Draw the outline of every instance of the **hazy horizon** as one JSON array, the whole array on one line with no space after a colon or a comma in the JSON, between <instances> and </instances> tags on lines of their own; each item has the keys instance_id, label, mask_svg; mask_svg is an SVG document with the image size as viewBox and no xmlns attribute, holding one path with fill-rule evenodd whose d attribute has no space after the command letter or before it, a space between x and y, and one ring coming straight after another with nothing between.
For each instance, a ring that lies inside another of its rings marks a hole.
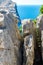
<instances>
[{"instance_id":1,"label":"hazy horizon","mask_svg":"<svg viewBox=\"0 0 43 65\"><path fill-rule=\"evenodd\" d=\"M17 5L43 5L43 0L12 0L12 1L17 3Z\"/></svg>"}]
</instances>

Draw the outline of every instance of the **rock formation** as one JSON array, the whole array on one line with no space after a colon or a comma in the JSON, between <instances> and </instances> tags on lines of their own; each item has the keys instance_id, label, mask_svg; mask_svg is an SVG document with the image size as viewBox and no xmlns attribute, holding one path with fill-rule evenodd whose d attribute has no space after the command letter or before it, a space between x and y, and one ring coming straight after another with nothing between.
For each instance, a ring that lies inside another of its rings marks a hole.
<instances>
[{"instance_id":1,"label":"rock formation","mask_svg":"<svg viewBox=\"0 0 43 65\"><path fill-rule=\"evenodd\" d=\"M35 54L34 65L39 65L40 64L41 65L42 63L42 55L43 57L42 53L43 53L42 49L43 49L41 41L43 41L41 39L42 35L41 34L42 28L43 26L40 24L43 24L42 22L43 22L42 20L41 22L42 18L41 20L42 16L40 15L41 16L37 17L36 22L37 20L36 27L34 30L34 35L35 45L34 43L35 47L34 45ZM40 27L40 25L41 25L41 26Z\"/></svg>"},{"instance_id":2,"label":"rock formation","mask_svg":"<svg viewBox=\"0 0 43 65\"><path fill-rule=\"evenodd\" d=\"M20 52L21 41L20 43L21 38L20 33L17 26L18 20L18 16L16 15L15 17L15 14L10 11L9 12L9 8L7 11L5 7L5 9L2 8L2 11L0 8L0 65L21 65L22 60L21 59L21 50Z\"/></svg>"},{"instance_id":3,"label":"rock formation","mask_svg":"<svg viewBox=\"0 0 43 65\"><path fill-rule=\"evenodd\" d=\"M31 33L33 28L33 24L32 20L28 19L24 19L23 21L22 19L22 29L23 35L29 34L29 31Z\"/></svg>"},{"instance_id":4,"label":"rock formation","mask_svg":"<svg viewBox=\"0 0 43 65\"><path fill-rule=\"evenodd\" d=\"M39 22L38 26L39 24L39 28L41 32L41 38L42 44L41 42L42 52L42 60L43 58L43 14L41 14L41 15L37 17L37 22Z\"/></svg>"},{"instance_id":5,"label":"rock formation","mask_svg":"<svg viewBox=\"0 0 43 65\"><path fill-rule=\"evenodd\" d=\"M20 20L17 10L17 8L16 3L11 1L12 0L5 0L7 1L3 0L0 0L0 65L33 65L42 64L40 62L42 58L43 60L43 15L39 15L41 16L37 17L37 20L36 27L34 27L32 20L28 19L22 20L22 31L23 35L21 38L20 31L18 29L17 24ZM42 40L42 44L41 42Z\"/></svg>"},{"instance_id":6,"label":"rock formation","mask_svg":"<svg viewBox=\"0 0 43 65\"><path fill-rule=\"evenodd\" d=\"M23 65L33 65L34 59L34 40L32 32L33 28L33 24L31 20L25 20L25 24L23 20L23 27L24 39L24 51L23 58L24 56ZM28 35L27 36L27 34L28 34Z\"/></svg>"}]
</instances>

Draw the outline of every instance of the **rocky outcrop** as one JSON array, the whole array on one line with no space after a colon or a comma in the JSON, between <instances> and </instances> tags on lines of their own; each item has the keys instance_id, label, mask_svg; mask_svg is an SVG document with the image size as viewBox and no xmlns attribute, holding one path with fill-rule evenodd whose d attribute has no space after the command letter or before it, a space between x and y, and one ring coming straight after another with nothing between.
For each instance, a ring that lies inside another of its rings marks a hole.
<instances>
[{"instance_id":1,"label":"rocky outcrop","mask_svg":"<svg viewBox=\"0 0 43 65\"><path fill-rule=\"evenodd\" d=\"M33 23L31 19L26 19L22 20L22 31L24 36L30 34L33 30Z\"/></svg>"},{"instance_id":2,"label":"rocky outcrop","mask_svg":"<svg viewBox=\"0 0 43 65\"><path fill-rule=\"evenodd\" d=\"M1 58L0 56L1 61L0 59L0 64L6 65L10 64L8 65L20 65L21 63L21 58L20 47L21 43L19 39L20 35L20 33L18 31L17 25L17 21L18 21L16 17L15 18L12 13L13 18L12 16L11 18L11 14L7 14L3 15L4 17L4 19L2 23L4 22L4 26L2 25L3 26L2 29L0 29L1 30L3 31L0 33L0 54ZM5 25L5 29L4 27ZM1 53L2 53L2 54L1 55Z\"/></svg>"},{"instance_id":3,"label":"rocky outcrop","mask_svg":"<svg viewBox=\"0 0 43 65\"><path fill-rule=\"evenodd\" d=\"M32 35L29 35L25 37L24 40L24 60L23 65L33 65L34 57L34 40Z\"/></svg>"},{"instance_id":4,"label":"rocky outcrop","mask_svg":"<svg viewBox=\"0 0 43 65\"><path fill-rule=\"evenodd\" d=\"M24 49L23 53L24 51L23 56L24 60L23 61L23 65L33 65L34 59L34 42L33 33L32 29L33 31L33 24L31 20L23 20L22 27L23 27L24 39ZM25 22L25 23L24 24L24 22ZM28 34L28 35L27 36L27 34Z\"/></svg>"},{"instance_id":5,"label":"rocky outcrop","mask_svg":"<svg viewBox=\"0 0 43 65\"><path fill-rule=\"evenodd\" d=\"M0 65L21 65L22 60L21 57L21 53L20 48L21 50L20 46L21 48L21 40L20 42L21 38L20 33L18 29L17 25L19 18L18 20L19 16L15 15L16 13L15 14L10 11L9 8L6 10L6 6L4 10L2 6L2 11L0 8L0 24L1 22L0 27ZM15 10L16 12L16 9Z\"/></svg>"},{"instance_id":6,"label":"rocky outcrop","mask_svg":"<svg viewBox=\"0 0 43 65\"><path fill-rule=\"evenodd\" d=\"M42 52L42 60L43 58L43 14L41 14L41 15L37 17L38 28L40 29L41 33L41 38L42 44L41 42ZM38 24L38 22L39 22L39 23Z\"/></svg>"},{"instance_id":7,"label":"rocky outcrop","mask_svg":"<svg viewBox=\"0 0 43 65\"><path fill-rule=\"evenodd\" d=\"M35 29L32 21L33 20L28 19L22 20L22 28L23 36L21 37L20 33L17 26L18 21L20 21L19 15L18 15L16 3L15 3L10 0L8 0L4 1L6 0L1 0L0 5L0 65L33 65L34 64L35 65L39 63L40 65L41 63L40 64L41 59L43 59L43 24L42 26L43 22L43 15L42 15L38 17L37 18L36 28ZM42 44L41 42L42 40ZM41 56L42 53L42 57ZM42 52L41 51L42 49Z\"/></svg>"},{"instance_id":8,"label":"rocky outcrop","mask_svg":"<svg viewBox=\"0 0 43 65\"><path fill-rule=\"evenodd\" d=\"M42 48L41 43L41 32L39 28L35 28L37 29L34 29L34 42L35 40L34 49L34 54L35 52L34 57L35 55L34 60L34 65L39 65L40 64L41 65L42 63L42 51L41 46Z\"/></svg>"}]
</instances>

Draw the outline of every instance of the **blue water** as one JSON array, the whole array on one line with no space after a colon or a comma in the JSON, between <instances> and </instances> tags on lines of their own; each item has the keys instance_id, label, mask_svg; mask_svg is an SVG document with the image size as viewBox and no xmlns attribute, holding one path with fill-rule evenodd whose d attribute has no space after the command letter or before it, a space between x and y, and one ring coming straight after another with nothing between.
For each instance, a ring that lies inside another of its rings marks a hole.
<instances>
[{"instance_id":1,"label":"blue water","mask_svg":"<svg viewBox=\"0 0 43 65\"><path fill-rule=\"evenodd\" d=\"M26 19L30 19L28 18L33 19L34 19L39 15L40 11L40 5L30 5L32 6L28 5L19 5L21 6L17 6L18 12L21 20Z\"/></svg>"}]
</instances>

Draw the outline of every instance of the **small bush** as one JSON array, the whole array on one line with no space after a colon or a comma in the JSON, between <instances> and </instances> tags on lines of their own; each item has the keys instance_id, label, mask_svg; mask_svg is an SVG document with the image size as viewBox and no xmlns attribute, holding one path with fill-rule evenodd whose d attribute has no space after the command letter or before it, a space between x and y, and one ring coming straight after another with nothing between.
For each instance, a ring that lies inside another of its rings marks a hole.
<instances>
[{"instance_id":1,"label":"small bush","mask_svg":"<svg viewBox=\"0 0 43 65\"><path fill-rule=\"evenodd\" d=\"M40 8L40 13L43 14L43 4Z\"/></svg>"}]
</instances>

